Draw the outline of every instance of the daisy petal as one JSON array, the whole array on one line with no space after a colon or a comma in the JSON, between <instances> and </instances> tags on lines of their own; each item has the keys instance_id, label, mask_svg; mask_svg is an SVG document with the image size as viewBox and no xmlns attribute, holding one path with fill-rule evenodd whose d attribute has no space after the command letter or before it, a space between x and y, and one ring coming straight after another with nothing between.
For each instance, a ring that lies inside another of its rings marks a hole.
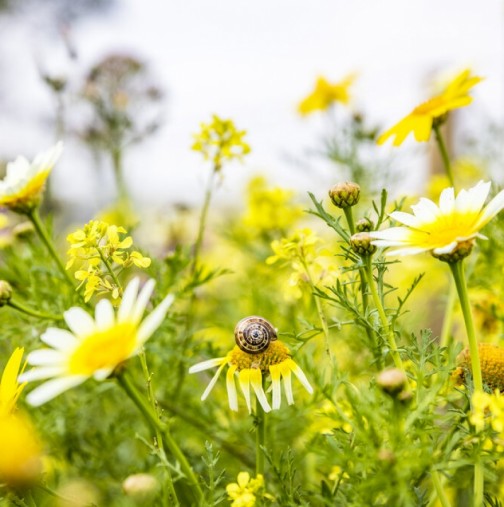
<instances>
[{"instance_id":1,"label":"daisy petal","mask_svg":"<svg viewBox=\"0 0 504 507\"><path fill-rule=\"evenodd\" d=\"M137 298L131 313L130 319L135 322L139 322L144 313L153 291L155 284L156 283L154 279L149 279L144 285L140 291Z\"/></svg>"},{"instance_id":2,"label":"daisy petal","mask_svg":"<svg viewBox=\"0 0 504 507\"><path fill-rule=\"evenodd\" d=\"M68 326L74 334L78 337L83 337L92 334L96 328L95 323L93 319L86 311L79 307L72 307L64 313L64 318Z\"/></svg>"},{"instance_id":3,"label":"daisy petal","mask_svg":"<svg viewBox=\"0 0 504 507\"><path fill-rule=\"evenodd\" d=\"M302 370L292 359L288 359L289 366L292 372L296 375L298 379L308 392L308 393L313 394L313 389L303 371Z\"/></svg>"},{"instance_id":4,"label":"daisy petal","mask_svg":"<svg viewBox=\"0 0 504 507\"><path fill-rule=\"evenodd\" d=\"M226 375L226 384L228 396L229 405L230 409L234 411L238 411L238 402L237 391L234 377L237 367L236 365L230 365Z\"/></svg>"},{"instance_id":5,"label":"daisy petal","mask_svg":"<svg viewBox=\"0 0 504 507\"><path fill-rule=\"evenodd\" d=\"M96 327L101 331L105 330L113 326L115 322L115 318L114 311L113 307L111 303L108 299L103 299L98 302L95 309L95 313Z\"/></svg>"},{"instance_id":6,"label":"daisy petal","mask_svg":"<svg viewBox=\"0 0 504 507\"><path fill-rule=\"evenodd\" d=\"M265 412L270 412L271 408L266 397L262 384L262 374L260 369L251 369L250 378L250 382L258 400L262 407Z\"/></svg>"},{"instance_id":7,"label":"daisy petal","mask_svg":"<svg viewBox=\"0 0 504 507\"><path fill-rule=\"evenodd\" d=\"M190 374L199 372L212 368L216 366L220 366L227 359L226 357L223 357L219 358L215 358L198 363L190 367L188 371Z\"/></svg>"},{"instance_id":8,"label":"daisy petal","mask_svg":"<svg viewBox=\"0 0 504 507\"><path fill-rule=\"evenodd\" d=\"M83 383L88 377L86 376L67 376L65 377L55 378L44 383L29 393L26 398L28 403L33 406L39 406L51 400L63 392Z\"/></svg>"},{"instance_id":9,"label":"daisy petal","mask_svg":"<svg viewBox=\"0 0 504 507\"><path fill-rule=\"evenodd\" d=\"M42 380L62 375L66 369L62 366L44 366L46 367L34 368L21 374L17 379L21 382L29 382L38 380Z\"/></svg>"},{"instance_id":10,"label":"daisy petal","mask_svg":"<svg viewBox=\"0 0 504 507\"><path fill-rule=\"evenodd\" d=\"M139 278L133 278L129 283L124 292L121 304L118 311L117 318L117 322L122 322L129 319L131 314L132 314L138 292L140 282Z\"/></svg>"},{"instance_id":11,"label":"daisy petal","mask_svg":"<svg viewBox=\"0 0 504 507\"><path fill-rule=\"evenodd\" d=\"M27 357L27 361L30 365L37 366L52 365L64 363L65 357L60 351L52 349L40 349L30 352Z\"/></svg>"},{"instance_id":12,"label":"daisy petal","mask_svg":"<svg viewBox=\"0 0 504 507\"><path fill-rule=\"evenodd\" d=\"M137 335L138 343L143 344L152 335L161 324L165 318L166 314L174 299L174 295L168 295L142 322L138 329Z\"/></svg>"},{"instance_id":13,"label":"daisy petal","mask_svg":"<svg viewBox=\"0 0 504 507\"><path fill-rule=\"evenodd\" d=\"M251 409L250 386L250 375L251 369L244 369L239 372L239 383L243 393L249 413L251 413Z\"/></svg>"},{"instance_id":14,"label":"daisy petal","mask_svg":"<svg viewBox=\"0 0 504 507\"><path fill-rule=\"evenodd\" d=\"M45 343L53 348L58 350L65 351L69 350L75 347L78 343L74 334L66 330L61 329L57 328L48 328L40 337L41 341Z\"/></svg>"},{"instance_id":15,"label":"daisy petal","mask_svg":"<svg viewBox=\"0 0 504 507\"><path fill-rule=\"evenodd\" d=\"M208 396L213 388L223 369L226 364L227 363L223 363L218 369L208 385L203 394L201 397L201 400L204 401Z\"/></svg>"}]
</instances>

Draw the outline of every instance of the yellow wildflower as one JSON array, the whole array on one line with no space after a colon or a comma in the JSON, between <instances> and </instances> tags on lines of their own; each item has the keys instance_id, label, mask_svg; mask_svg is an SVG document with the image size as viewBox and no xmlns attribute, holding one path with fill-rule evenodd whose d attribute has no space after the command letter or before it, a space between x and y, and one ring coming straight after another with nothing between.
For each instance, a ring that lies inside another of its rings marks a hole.
<instances>
[{"instance_id":1,"label":"yellow wildflower","mask_svg":"<svg viewBox=\"0 0 504 507\"><path fill-rule=\"evenodd\" d=\"M369 232L370 236L376 240L372 243L380 247L400 247L389 254L402 255L414 254L430 251L436 256L449 255L465 244L470 248L476 238L486 239L479 231L504 208L504 191L499 192L486 206L484 205L490 191L491 183L480 181L477 185L467 190L461 190L456 197L452 187L445 189L441 194L439 201L439 206L427 198L421 198L418 204L411 206L413 214L397 211L390 214L391 218L403 224L401 227L392 227L383 231Z\"/></svg>"},{"instance_id":2,"label":"yellow wildflower","mask_svg":"<svg viewBox=\"0 0 504 507\"><path fill-rule=\"evenodd\" d=\"M5 178L0 181L0 205L18 213L28 213L38 206L40 202L46 181L49 175L61 154L63 145L60 141L55 146L44 152L37 155L31 163L25 158L20 156L13 162L7 163L7 170Z\"/></svg>"},{"instance_id":3,"label":"yellow wildflower","mask_svg":"<svg viewBox=\"0 0 504 507\"><path fill-rule=\"evenodd\" d=\"M7 416L13 412L17 401L26 383L20 384L18 382L18 377L24 368L21 365L22 357L24 352L23 348L17 347L10 357L4 369L0 383L0 418Z\"/></svg>"},{"instance_id":4,"label":"yellow wildflower","mask_svg":"<svg viewBox=\"0 0 504 507\"><path fill-rule=\"evenodd\" d=\"M219 171L222 167L223 163L227 161L237 160L241 161L244 155L250 153L250 147L243 139L247 132L243 130L237 130L232 120L224 120L214 114L211 123L200 123L201 131L193 136L195 141L192 146L192 150L202 153L205 159L212 161L214 167L214 171Z\"/></svg>"},{"instance_id":5,"label":"yellow wildflower","mask_svg":"<svg viewBox=\"0 0 504 507\"><path fill-rule=\"evenodd\" d=\"M313 90L309 95L302 100L298 107L298 112L303 115L306 115L316 111L324 111L337 102L347 105L350 100L349 88L352 86L356 78L356 74L350 74L340 81L332 84L323 77L318 77Z\"/></svg>"},{"instance_id":6,"label":"yellow wildflower","mask_svg":"<svg viewBox=\"0 0 504 507\"><path fill-rule=\"evenodd\" d=\"M226 487L226 491L229 497L229 500L232 501L231 507L254 507L256 504L256 499L257 495L264 486L264 479L262 474L258 474L253 480L248 472L240 472L237 477L237 482L228 484ZM270 495L264 495L263 493L262 497L266 496L271 498Z\"/></svg>"},{"instance_id":7,"label":"yellow wildflower","mask_svg":"<svg viewBox=\"0 0 504 507\"><path fill-rule=\"evenodd\" d=\"M393 146L400 146L412 131L415 139L420 142L428 141L429 140L434 121L439 120L449 111L469 105L473 100L469 93L470 89L483 79L476 76L472 76L470 70L465 70L459 74L446 86L442 92L416 107L413 111L394 126L382 134L378 139L377 143L382 144L395 135Z\"/></svg>"}]
</instances>

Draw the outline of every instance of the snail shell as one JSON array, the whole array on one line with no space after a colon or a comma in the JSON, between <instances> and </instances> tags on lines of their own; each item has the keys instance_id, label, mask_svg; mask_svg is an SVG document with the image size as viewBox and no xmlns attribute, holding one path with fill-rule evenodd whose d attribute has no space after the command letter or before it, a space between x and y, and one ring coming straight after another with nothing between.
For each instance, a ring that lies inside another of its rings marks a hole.
<instances>
[{"instance_id":1,"label":"snail shell","mask_svg":"<svg viewBox=\"0 0 504 507\"><path fill-rule=\"evenodd\" d=\"M256 354L261 352L268 348L270 342L277 339L277 334L275 328L264 318L256 316L249 316L239 321L234 329L236 343L241 350L247 353Z\"/></svg>"}]
</instances>

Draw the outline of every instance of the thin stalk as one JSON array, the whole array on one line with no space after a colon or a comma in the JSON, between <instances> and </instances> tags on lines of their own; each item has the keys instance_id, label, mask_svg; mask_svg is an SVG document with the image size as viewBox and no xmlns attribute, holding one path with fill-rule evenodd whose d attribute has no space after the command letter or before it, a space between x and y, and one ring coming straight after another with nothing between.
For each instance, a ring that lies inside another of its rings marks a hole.
<instances>
[{"instance_id":1,"label":"thin stalk","mask_svg":"<svg viewBox=\"0 0 504 507\"><path fill-rule=\"evenodd\" d=\"M464 319L468 340L471 359L471 365L474 389L474 393L483 392L483 387L481 369L478 346L469 301L465 273L462 261L448 264L451 269L457 290ZM474 469L474 478L473 503L474 507L478 507L483 505L484 486L484 474L483 465L479 459L475 464Z\"/></svg>"},{"instance_id":2,"label":"thin stalk","mask_svg":"<svg viewBox=\"0 0 504 507\"><path fill-rule=\"evenodd\" d=\"M450 338L453 325L454 312L455 308L455 304L457 296L457 291L456 286L452 280L450 280L450 284L448 296L446 303L445 311L441 333L440 340L440 346L443 347L447 346Z\"/></svg>"},{"instance_id":3,"label":"thin stalk","mask_svg":"<svg viewBox=\"0 0 504 507\"><path fill-rule=\"evenodd\" d=\"M194 247L193 256L193 263L191 269L193 276L196 270L203 242L206 225L210 203L211 201L214 184L214 180L218 170L215 166L208 180L204 198L203 206L202 207L199 222L198 233Z\"/></svg>"},{"instance_id":4,"label":"thin stalk","mask_svg":"<svg viewBox=\"0 0 504 507\"><path fill-rule=\"evenodd\" d=\"M99 246L97 249L99 253L100 257L102 261L105 265L107 270L111 276L119 291L119 294L122 295L123 291L121 283L120 283L116 274L113 270L111 265L103 253L101 248Z\"/></svg>"},{"instance_id":5,"label":"thin stalk","mask_svg":"<svg viewBox=\"0 0 504 507\"><path fill-rule=\"evenodd\" d=\"M376 308L378 312L382 325L386 333L388 343L393 360L396 367L405 372L404 366L398 351L393 328L389 322L382 304L374 279L372 268L371 256L363 257L367 282L369 288Z\"/></svg>"},{"instance_id":6,"label":"thin stalk","mask_svg":"<svg viewBox=\"0 0 504 507\"><path fill-rule=\"evenodd\" d=\"M59 315L50 314L43 312L37 311L27 307L20 303L11 299L11 300L7 302L7 305L25 314L36 318L43 319L54 320L59 321L64 320L63 316Z\"/></svg>"},{"instance_id":7,"label":"thin stalk","mask_svg":"<svg viewBox=\"0 0 504 507\"><path fill-rule=\"evenodd\" d=\"M123 164L122 162L123 158L122 147L115 147L111 149L110 155L111 153L112 162L118 193L119 201L127 201L129 198L124 179L123 168Z\"/></svg>"},{"instance_id":8,"label":"thin stalk","mask_svg":"<svg viewBox=\"0 0 504 507\"><path fill-rule=\"evenodd\" d=\"M440 475L438 471L433 469L431 472L431 477L436 493L438 499L442 507L451 507L449 502L446 496L441 480Z\"/></svg>"},{"instance_id":9,"label":"thin stalk","mask_svg":"<svg viewBox=\"0 0 504 507\"><path fill-rule=\"evenodd\" d=\"M265 447L266 425L266 414L262 406L256 397L256 418L257 422L256 435L256 477L260 474L264 475L265 461L265 455L263 449ZM263 379L263 388L264 386L264 377Z\"/></svg>"},{"instance_id":10,"label":"thin stalk","mask_svg":"<svg viewBox=\"0 0 504 507\"><path fill-rule=\"evenodd\" d=\"M452 187L455 188L453 173L450 160L446 146L440 129L440 125L433 125L433 129L435 134L436 141L438 145L443 162L446 174Z\"/></svg>"},{"instance_id":11,"label":"thin stalk","mask_svg":"<svg viewBox=\"0 0 504 507\"><path fill-rule=\"evenodd\" d=\"M64 278L73 289L75 289L75 285L73 280L64 266L62 262L57 253L52 241L49 236L42 222L38 213L38 211L35 207L34 209L27 213L27 216L33 224L39 236L57 265Z\"/></svg>"},{"instance_id":12,"label":"thin stalk","mask_svg":"<svg viewBox=\"0 0 504 507\"><path fill-rule=\"evenodd\" d=\"M164 444L179 463L181 470L192 487L191 489L197 501L195 505L202 505L204 496L195 474L187 459L176 442L171 435L167 426L160 421L152 408L139 393L124 372L117 375L118 382L123 389L137 407L150 427L155 433L159 430Z\"/></svg>"},{"instance_id":13,"label":"thin stalk","mask_svg":"<svg viewBox=\"0 0 504 507\"><path fill-rule=\"evenodd\" d=\"M355 234L355 226L353 217L352 208L350 207L345 207L347 208L343 208L344 213L347 221L350 232L351 235Z\"/></svg>"}]
</instances>

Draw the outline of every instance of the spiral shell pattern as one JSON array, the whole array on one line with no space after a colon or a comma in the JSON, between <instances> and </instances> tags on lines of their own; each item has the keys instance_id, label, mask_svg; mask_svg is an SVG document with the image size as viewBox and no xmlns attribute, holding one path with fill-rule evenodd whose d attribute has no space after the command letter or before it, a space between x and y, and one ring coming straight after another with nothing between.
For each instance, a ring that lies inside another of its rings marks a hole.
<instances>
[{"instance_id":1,"label":"spiral shell pattern","mask_svg":"<svg viewBox=\"0 0 504 507\"><path fill-rule=\"evenodd\" d=\"M239 321L235 328L235 339L236 343L241 350L250 354L257 354L267 349L271 341L278 339L275 328L264 318L256 316L249 316Z\"/></svg>"}]
</instances>

